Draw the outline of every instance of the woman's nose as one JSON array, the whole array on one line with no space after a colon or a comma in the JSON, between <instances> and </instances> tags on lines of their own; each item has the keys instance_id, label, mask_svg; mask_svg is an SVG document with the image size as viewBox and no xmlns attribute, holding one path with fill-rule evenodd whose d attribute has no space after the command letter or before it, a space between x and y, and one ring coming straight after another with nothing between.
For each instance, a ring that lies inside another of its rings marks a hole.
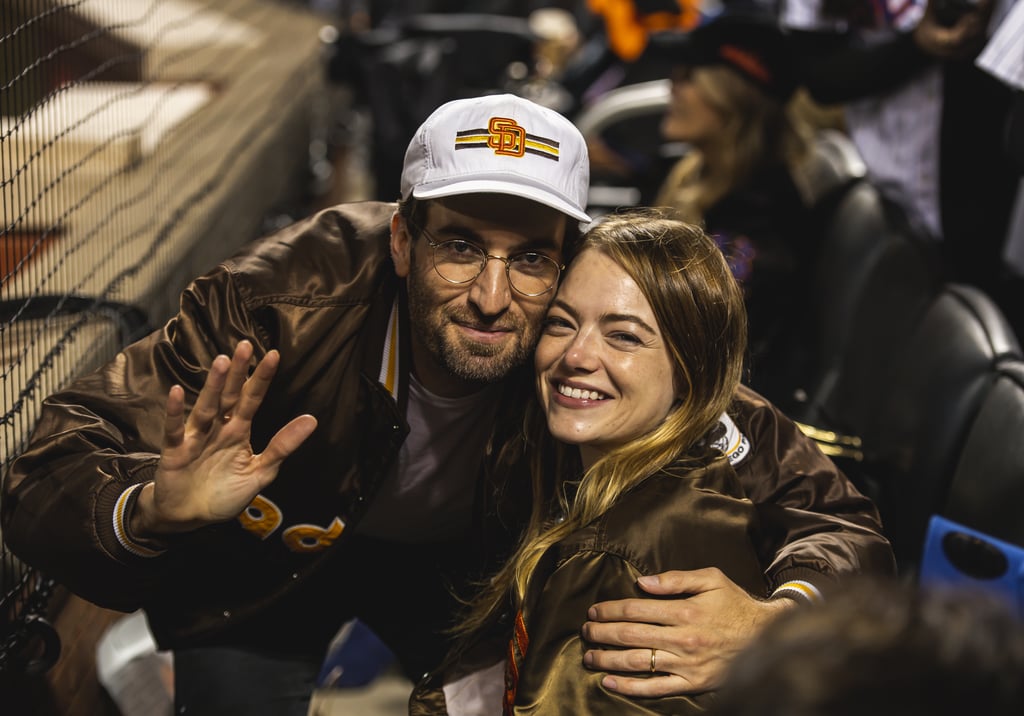
<instances>
[{"instance_id":1,"label":"woman's nose","mask_svg":"<svg viewBox=\"0 0 1024 716\"><path fill-rule=\"evenodd\" d=\"M593 336L588 333L578 333L568 347L564 359L568 366L575 370L591 372L597 368L598 359L594 343Z\"/></svg>"}]
</instances>

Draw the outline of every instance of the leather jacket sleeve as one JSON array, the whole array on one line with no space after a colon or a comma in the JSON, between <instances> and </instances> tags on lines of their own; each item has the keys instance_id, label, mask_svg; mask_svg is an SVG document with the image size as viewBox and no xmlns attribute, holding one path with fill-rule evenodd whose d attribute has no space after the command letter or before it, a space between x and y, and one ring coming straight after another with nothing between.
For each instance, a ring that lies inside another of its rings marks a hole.
<instances>
[{"instance_id":1,"label":"leather jacket sleeve","mask_svg":"<svg viewBox=\"0 0 1024 716\"><path fill-rule=\"evenodd\" d=\"M13 553L83 597L108 608L132 610L161 599L172 604L175 584L195 581L193 557L205 555L201 537L234 546L222 537L232 525L216 525L169 539L166 545L146 544L125 531L135 493L130 488L152 479L159 459L167 394L175 383L184 387L187 413L194 403L217 354L230 354L242 338L254 343L254 364L273 347L282 350L277 376L252 427L253 448L258 452L284 423L299 412L325 413L332 393L316 387L328 379L335 390L349 389L358 376L358 342L353 337L360 329L387 269L387 226L395 205L368 203L325 211L249 245L239 255L192 282L181 296L179 313L162 328L122 350L113 361L46 399L28 448L13 462L3 484L2 518L4 538ZM317 464L313 458L296 454L289 460L302 460L306 470ZM347 366L329 373L325 367L329 361ZM316 442L316 436L301 449L310 454ZM253 561L259 559L258 547L251 547Z\"/></svg>"},{"instance_id":2,"label":"leather jacket sleeve","mask_svg":"<svg viewBox=\"0 0 1024 716\"><path fill-rule=\"evenodd\" d=\"M129 512L133 501L119 501L127 487L151 480L159 458L166 397L172 385L180 384L185 390L189 410L205 380L206 368L218 353L228 353L242 337L254 341L257 358L267 351L245 312L225 308L240 303L228 272L221 268L194 284L183 294L180 313L163 328L121 351L111 363L75 382L70 388L45 399L31 445L14 463L5 480L3 510L5 538L12 551L29 564L56 578L75 592L105 607L134 610L170 576L161 550L146 551L116 530L115 511ZM209 316L215 306L234 319L214 326Z\"/></svg>"},{"instance_id":3,"label":"leather jacket sleeve","mask_svg":"<svg viewBox=\"0 0 1024 716\"><path fill-rule=\"evenodd\" d=\"M792 30L789 35L795 51L802 59L802 80L813 99L824 104L846 103L884 94L898 88L911 80L935 61L916 47L910 33L895 33L886 41L873 45L859 45L849 33L797 30Z\"/></svg>"},{"instance_id":4,"label":"leather jacket sleeve","mask_svg":"<svg viewBox=\"0 0 1024 716\"><path fill-rule=\"evenodd\" d=\"M769 539L764 545L763 563L769 565L766 571L773 590L791 580L806 580L820 590L839 575L862 572L894 575L896 567L891 545L883 533L877 508L790 419L752 390L741 386L735 406L735 418L738 426L750 441L750 456L736 465L737 474L749 498L755 503Z\"/></svg>"}]
</instances>

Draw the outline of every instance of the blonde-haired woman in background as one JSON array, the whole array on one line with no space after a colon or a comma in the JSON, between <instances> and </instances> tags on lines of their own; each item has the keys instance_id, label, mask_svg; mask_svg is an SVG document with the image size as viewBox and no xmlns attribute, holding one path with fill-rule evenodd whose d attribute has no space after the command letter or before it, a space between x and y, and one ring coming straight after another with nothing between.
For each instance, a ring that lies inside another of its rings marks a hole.
<instances>
[{"instance_id":1,"label":"blonde-haired woman in background","mask_svg":"<svg viewBox=\"0 0 1024 716\"><path fill-rule=\"evenodd\" d=\"M811 128L790 105L798 83L789 48L773 20L723 15L687 34L659 36L651 50L673 63L670 105L660 126L666 140L684 143L689 149L663 182L653 203L675 209L681 218L702 224L723 250L733 272L744 288L749 316L752 384L771 394L762 383L782 366L771 361L773 349L800 336L785 332L799 325L801 297L813 260L815 244L810 214L792 177L809 154Z\"/></svg>"}]
</instances>

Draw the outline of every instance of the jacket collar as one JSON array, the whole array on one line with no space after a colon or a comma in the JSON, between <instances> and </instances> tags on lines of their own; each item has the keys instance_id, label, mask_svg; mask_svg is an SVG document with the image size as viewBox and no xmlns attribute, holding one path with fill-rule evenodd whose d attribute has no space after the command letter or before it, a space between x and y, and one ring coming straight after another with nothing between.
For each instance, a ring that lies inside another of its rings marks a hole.
<instances>
[{"instance_id":1,"label":"jacket collar","mask_svg":"<svg viewBox=\"0 0 1024 716\"><path fill-rule=\"evenodd\" d=\"M378 381L397 402L398 400L400 382L404 376L400 371L401 366L400 361L399 299L396 293L388 319L381 358Z\"/></svg>"}]
</instances>

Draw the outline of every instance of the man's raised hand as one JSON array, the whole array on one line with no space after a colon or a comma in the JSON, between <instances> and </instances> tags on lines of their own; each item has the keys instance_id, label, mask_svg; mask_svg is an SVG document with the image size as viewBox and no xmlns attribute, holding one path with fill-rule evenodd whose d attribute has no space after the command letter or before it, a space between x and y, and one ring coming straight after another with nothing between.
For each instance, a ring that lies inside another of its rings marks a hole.
<instances>
[{"instance_id":1,"label":"man's raised hand","mask_svg":"<svg viewBox=\"0 0 1024 716\"><path fill-rule=\"evenodd\" d=\"M135 535L143 538L190 530L235 518L277 474L281 462L296 450L315 429L317 420L309 414L296 417L275 434L262 453L254 455L251 444L252 420L266 395L279 363L279 354L272 349L257 365L250 376L247 369L254 350L249 341L241 341L236 347L233 356L217 355L193 409L186 419L183 389L178 385L171 387L167 399L163 445L154 480L143 487L131 518L131 529Z\"/></svg>"}]
</instances>

